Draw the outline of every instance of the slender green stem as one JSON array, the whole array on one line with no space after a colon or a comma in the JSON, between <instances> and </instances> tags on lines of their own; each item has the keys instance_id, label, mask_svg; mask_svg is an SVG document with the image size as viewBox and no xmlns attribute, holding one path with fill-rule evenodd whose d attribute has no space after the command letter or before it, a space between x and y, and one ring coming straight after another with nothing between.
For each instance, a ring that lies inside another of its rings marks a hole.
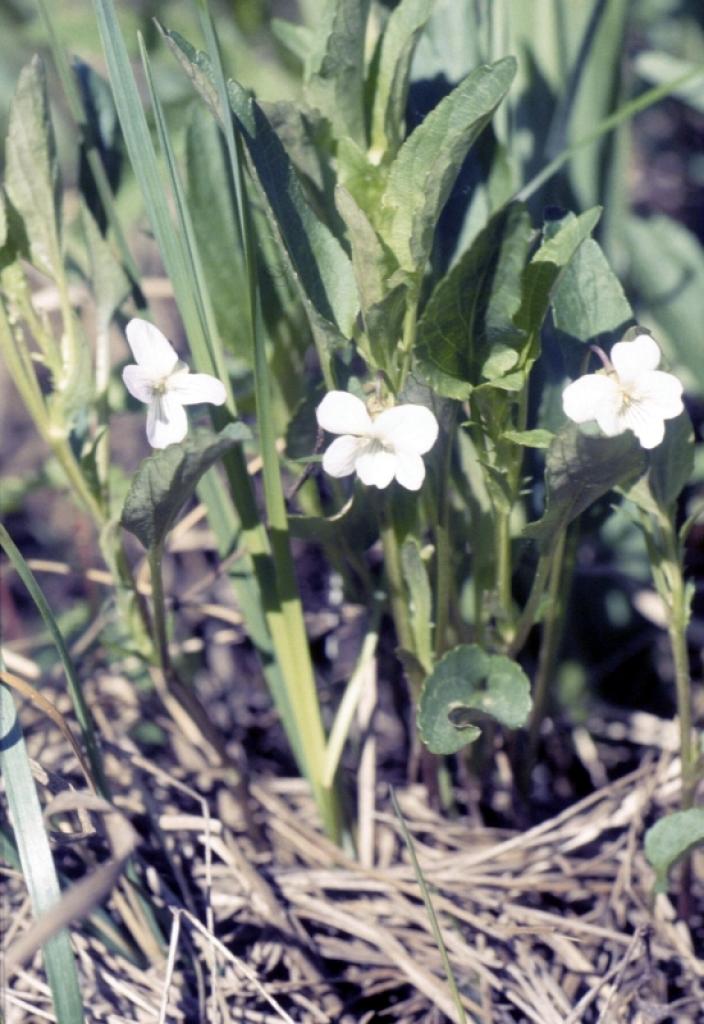
<instances>
[{"instance_id":1,"label":"slender green stem","mask_svg":"<svg viewBox=\"0 0 704 1024\"><path fill-rule=\"evenodd\" d=\"M449 421L445 437L445 447L440 469L440 476L437 499L437 518L435 530L436 562L435 589L435 658L439 658L447 648L447 637L452 586L451 557L449 521L449 481L457 411L455 406Z\"/></svg>"},{"instance_id":2,"label":"slender green stem","mask_svg":"<svg viewBox=\"0 0 704 1024\"><path fill-rule=\"evenodd\" d=\"M389 602L396 632L399 647L415 657L416 653L412 626L410 621L409 606L404 580L399 545L391 513L387 503L383 501L380 514L381 524L380 532L384 556L384 566L388 588ZM415 701L419 698L424 678L423 672L417 669L412 661L405 665Z\"/></svg>"},{"instance_id":3,"label":"slender green stem","mask_svg":"<svg viewBox=\"0 0 704 1024\"><path fill-rule=\"evenodd\" d=\"M402 390L411 366L413 351L415 345L417 324L418 297L416 293L409 294L403 324L403 333L401 345L401 361L397 389L397 394Z\"/></svg>"},{"instance_id":4,"label":"slender green stem","mask_svg":"<svg viewBox=\"0 0 704 1024\"><path fill-rule=\"evenodd\" d=\"M162 571L163 549L161 545L157 545L149 550L149 560L152 594L152 606L154 630L154 649L158 666L166 679L170 674L170 656L168 646L168 639L165 602Z\"/></svg>"},{"instance_id":5,"label":"slender green stem","mask_svg":"<svg viewBox=\"0 0 704 1024\"><path fill-rule=\"evenodd\" d=\"M505 636L512 632L513 610L512 577L511 540L510 529L510 511L502 508L496 508L495 546L496 562L496 588L502 620L499 624L499 631Z\"/></svg>"},{"instance_id":6,"label":"slender green stem","mask_svg":"<svg viewBox=\"0 0 704 1024\"><path fill-rule=\"evenodd\" d=\"M682 767L681 790L681 804L683 810L692 807L697 779L697 768L698 754L693 739L690 665L686 635L688 616L686 587L682 567L682 556L672 515L664 526L667 557L667 571L665 579L669 590L669 615L668 634L673 657L680 740L680 751Z\"/></svg>"},{"instance_id":7,"label":"slender green stem","mask_svg":"<svg viewBox=\"0 0 704 1024\"><path fill-rule=\"evenodd\" d=\"M517 623L511 643L508 650L508 655L513 658L517 657L525 644L531 630L535 624L542 599L550 577L550 570L552 562L552 552L540 555L530 594Z\"/></svg>"},{"instance_id":8,"label":"slender green stem","mask_svg":"<svg viewBox=\"0 0 704 1024\"><path fill-rule=\"evenodd\" d=\"M533 693L533 705L529 726L529 756L532 761L532 755L536 748L541 727L545 714L550 684L553 676L554 665L561 634L562 620L562 608L561 593L562 589L564 556L567 532L563 530L558 535L551 561L550 581L548 590L538 662Z\"/></svg>"},{"instance_id":9,"label":"slender green stem","mask_svg":"<svg viewBox=\"0 0 704 1024\"><path fill-rule=\"evenodd\" d=\"M696 777L697 759L693 742L691 703L691 684L688 653L685 630L678 627L671 627L668 632L674 663L682 767L681 800L682 809L687 809L693 806Z\"/></svg>"},{"instance_id":10,"label":"slender green stem","mask_svg":"<svg viewBox=\"0 0 704 1024\"><path fill-rule=\"evenodd\" d=\"M68 441L64 438L52 438L49 434L48 441L54 454L61 466L76 497L89 513L98 529L102 528L105 524L106 518L97 500L90 489L70 447Z\"/></svg>"}]
</instances>

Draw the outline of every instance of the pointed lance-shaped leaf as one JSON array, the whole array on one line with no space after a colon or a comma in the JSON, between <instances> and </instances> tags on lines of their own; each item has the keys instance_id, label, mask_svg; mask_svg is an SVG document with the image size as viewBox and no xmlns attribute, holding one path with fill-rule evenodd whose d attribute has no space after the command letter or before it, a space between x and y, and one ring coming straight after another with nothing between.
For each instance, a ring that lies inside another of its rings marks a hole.
<instances>
[{"instance_id":1,"label":"pointed lance-shaped leaf","mask_svg":"<svg viewBox=\"0 0 704 1024\"><path fill-rule=\"evenodd\" d=\"M45 68L40 58L36 56L22 70L11 106L6 152L5 188L10 201L23 220L32 262L41 270L53 277L61 276L62 251L61 244L60 179L54 134L49 111Z\"/></svg>"},{"instance_id":2,"label":"pointed lance-shaped leaf","mask_svg":"<svg viewBox=\"0 0 704 1024\"><path fill-rule=\"evenodd\" d=\"M402 0L390 14L383 33L376 78L372 113L371 144L374 151L383 153L389 150L394 154L402 143L411 65L419 37L433 10L434 0Z\"/></svg>"},{"instance_id":3,"label":"pointed lance-shaped leaf","mask_svg":"<svg viewBox=\"0 0 704 1024\"><path fill-rule=\"evenodd\" d=\"M330 122L337 138L348 135L361 145L365 143L364 89L364 47L370 0L325 0L320 16L314 28L305 65L306 96L311 106L317 107Z\"/></svg>"},{"instance_id":4,"label":"pointed lance-shaped leaf","mask_svg":"<svg viewBox=\"0 0 704 1024\"><path fill-rule=\"evenodd\" d=\"M421 273L430 253L436 224L471 145L488 123L496 108L508 92L516 72L516 58L506 57L492 65L482 65L466 77L449 95L445 97L404 142L391 166L387 186L382 199L382 217L380 227L385 239L405 270Z\"/></svg>"}]
</instances>

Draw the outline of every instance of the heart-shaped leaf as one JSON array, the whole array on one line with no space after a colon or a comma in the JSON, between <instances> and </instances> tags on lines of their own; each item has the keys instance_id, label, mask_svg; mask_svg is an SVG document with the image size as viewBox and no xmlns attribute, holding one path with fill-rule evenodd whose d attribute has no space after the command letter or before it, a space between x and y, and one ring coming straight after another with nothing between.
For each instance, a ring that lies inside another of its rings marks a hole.
<instances>
[{"instance_id":1,"label":"heart-shaped leaf","mask_svg":"<svg viewBox=\"0 0 704 1024\"><path fill-rule=\"evenodd\" d=\"M133 480L122 511L121 522L123 527L137 536L145 548L152 549L162 543L173 526L182 507L191 496L204 473L232 446L251 437L249 429L242 422L230 423L217 435L205 430L195 431L193 436L180 444L173 444L149 457L142 463Z\"/></svg>"},{"instance_id":2,"label":"heart-shaped leaf","mask_svg":"<svg viewBox=\"0 0 704 1024\"><path fill-rule=\"evenodd\" d=\"M532 706L529 680L519 665L506 656L489 654L476 644L458 646L445 655L425 681L418 706L418 725L423 741L431 752L439 754L451 754L477 739L481 731L475 719L487 716L510 728L517 728L525 724Z\"/></svg>"},{"instance_id":3,"label":"heart-shaped leaf","mask_svg":"<svg viewBox=\"0 0 704 1024\"><path fill-rule=\"evenodd\" d=\"M694 808L669 814L655 823L646 833L644 847L646 857L656 872L655 891L666 892L668 875L671 868L694 848L704 843L704 808Z\"/></svg>"},{"instance_id":4,"label":"heart-shaped leaf","mask_svg":"<svg viewBox=\"0 0 704 1024\"><path fill-rule=\"evenodd\" d=\"M546 491L546 509L541 519L525 528L524 535L537 541L543 549L549 547L555 536L583 511L614 487L634 478L644 471L647 464L646 457L631 431L615 437L600 437L583 434L576 425L570 424L557 434L548 451L545 471Z\"/></svg>"}]
</instances>

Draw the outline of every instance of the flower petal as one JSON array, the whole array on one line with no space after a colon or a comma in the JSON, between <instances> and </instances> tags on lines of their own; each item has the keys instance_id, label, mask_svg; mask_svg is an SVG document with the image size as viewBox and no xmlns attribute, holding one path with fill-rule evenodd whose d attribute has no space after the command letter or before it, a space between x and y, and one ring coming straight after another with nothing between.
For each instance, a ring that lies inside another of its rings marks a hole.
<instances>
[{"instance_id":1,"label":"flower petal","mask_svg":"<svg viewBox=\"0 0 704 1024\"><path fill-rule=\"evenodd\" d=\"M162 449L173 443L178 443L183 440L187 432L187 417L184 409L176 397L168 393L160 395L155 395L149 405L147 417L147 435L150 445L155 448Z\"/></svg>"},{"instance_id":2,"label":"flower petal","mask_svg":"<svg viewBox=\"0 0 704 1024\"><path fill-rule=\"evenodd\" d=\"M646 403L635 402L624 411L621 418L626 427L634 432L642 447L646 449L652 449L661 443L664 437L664 420L662 416Z\"/></svg>"},{"instance_id":3,"label":"flower petal","mask_svg":"<svg viewBox=\"0 0 704 1024\"><path fill-rule=\"evenodd\" d=\"M438 434L438 422L433 413L426 407L415 404L404 404L386 410L376 417L373 424L374 435L396 450L421 455L430 450L436 441Z\"/></svg>"},{"instance_id":4,"label":"flower petal","mask_svg":"<svg viewBox=\"0 0 704 1024\"><path fill-rule=\"evenodd\" d=\"M398 483L409 490L415 491L419 490L425 477L425 466L422 457L416 453L402 452L398 452L396 458L396 464L395 477Z\"/></svg>"},{"instance_id":5,"label":"flower petal","mask_svg":"<svg viewBox=\"0 0 704 1024\"><path fill-rule=\"evenodd\" d=\"M222 405L226 399L226 390L221 381L209 374L191 373L186 369L170 376L167 382L167 390L175 396L182 405L189 405L203 403Z\"/></svg>"},{"instance_id":6,"label":"flower petal","mask_svg":"<svg viewBox=\"0 0 704 1024\"><path fill-rule=\"evenodd\" d=\"M366 485L381 488L387 487L394 477L397 466L397 456L390 452L378 449L374 451L366 451L357 457L355 468L360 479Z\"/></svg>"},{"instance_id":7,"label":"flower petal","mask_svg":"<svg viewBox=\"0 0 704 1024\"><path fill-rule=\"evenodd\" d=\"M674 375L661 371L656 370L645 373L638 381L638 393L640 400L648 405L653 411L657 410L658 414L665 419L673 418L681 413L684 408L682 399L683 385Z\"/></svg>"},{"instance_id":8,"label":"flower petal","mask_svg":"<svg viewBox=\"0 0 704 1024\"><path fill-rule=\"evenodd\" d=\"M326 450L323 456L322 465L325 472L334 477L339 478L347 476L354 472L357 459L364 444L359 438L349 435L345 435L335 439Z\"/></svg>"},{"instance_id":9,"label":"flower petal","mask_svg":"<svg viewBox=\"0 0 704 1024\"><path fill-rule=\"evenodd\" d=\"M152 400L153 390L153 377L140 366L136 364L130 364L123 369L122 376L123 381L128 391L133 397L142 402L148 403Z\"/></svg>"},{"instance_id":10,"label":"flower petal","mask_svg":"<svg viewBox=\"0 0 704 1024\"><path fill-rule=\"evenodd\" d=\"M144 319L134 318L128 323L126 329L127 339L135 360L146 373L151 374L154 379L158 380L168 376L178 361L178 355L171 344L158 328Z\"/></svg>"},{"instance_id":11,"label":"flower petal","mask_svg":"<svg viewBox=\"0 0 704 1024\"><path fill-rule=\"evenodd\" d=\"M645 372L653 370L658 366L661 356L660 348L651 336L644 334L637 336L634 340L618 342L611 348L610 357L613 366L622 382L627 383L635 381Z\"/></svg>"},{"instance_id":12,"label":"flower petal","mask_svg":"<svg viewBox=\"0 0 704 1024\"><path fill-rule=\"evenodd\" d=\"M578 423L583 423L597 418L597 410L618 409L620 402L620 389L613 377L598 373L582 376L568 385L564 390L562 396L563 409L567 417Z\"/></svg>"},{"instance_id":13,"label":"flower petal","mask_svg":"<svg viewBox=\"0 0 704 1024\"><path fill-rule=\"evenodd\" d=\"M353 434L359 436L364 436L368 433L371 426L371 419L363 402L355 396L347 392L337 391L330 391L323 399L316 409L317 420L320 427L328 432L336 434Z\"/></svg>"}]
</instances>

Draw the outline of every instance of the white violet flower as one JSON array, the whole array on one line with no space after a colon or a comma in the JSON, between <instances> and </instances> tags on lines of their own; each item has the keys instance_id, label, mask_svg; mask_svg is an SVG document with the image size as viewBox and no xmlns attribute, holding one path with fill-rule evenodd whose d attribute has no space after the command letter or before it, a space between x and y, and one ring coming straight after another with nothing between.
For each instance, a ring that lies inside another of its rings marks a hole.
<instances>
[{"instance_id":1,"label":"white violet flower","mask_svg":"<svg viewBox=\"0 0 704 1024\"><path fill-rule=\"evenodd\" d=\"M425 476L425 467L421 456L431 449L438 436L438 423L433 413L426 407L414 404L403 404L385 410L372 418L362 400L346 392L332 391L327 394L316 410L318 425L330 433L342 435L334 440L324 453L322 467L331 476L339 478L356 472L363 484L384 488L395 478L404 488L415 491L420 488Z\"/></svg>"},{"instance_id":2,"label":"white violet flower","mask_svg":"<svg viewBox=\"0 0 704 1024\"><path fill-rule=\"evenodd\" d=\"M171 344L158 328L143 319L131 319L126 328L127 339L136 363L125 367L122 375L125 386L132 396L148 405L147 418L147 437L151 446L160 449L183 440L187 432L187 418L184 406L201 403L222 404L226 401L225 387L219 380L208 374L190 373L188 366L180 360Z\"/></svg>"},{"instance_id":3,"label":"white violet flower","mask_svg":"<svg viewBox=\"0 0 704 1024\"><path fill-rule=\"evenodd\" d=\"M629 341L620 341L612 347L609 360L599 349L595 350L604 363L606 371L586 375L569 384L563 392L563 408L566 415L578 424L595 420L606 436L614 436L631 429L644 449L652 449L662 442L664 435L664 421L675 417L683 411L682 384L674 375L656 369L660 361L660 350L656 342L647 334L642 334Z\"/></svg>"}]
</instances>

